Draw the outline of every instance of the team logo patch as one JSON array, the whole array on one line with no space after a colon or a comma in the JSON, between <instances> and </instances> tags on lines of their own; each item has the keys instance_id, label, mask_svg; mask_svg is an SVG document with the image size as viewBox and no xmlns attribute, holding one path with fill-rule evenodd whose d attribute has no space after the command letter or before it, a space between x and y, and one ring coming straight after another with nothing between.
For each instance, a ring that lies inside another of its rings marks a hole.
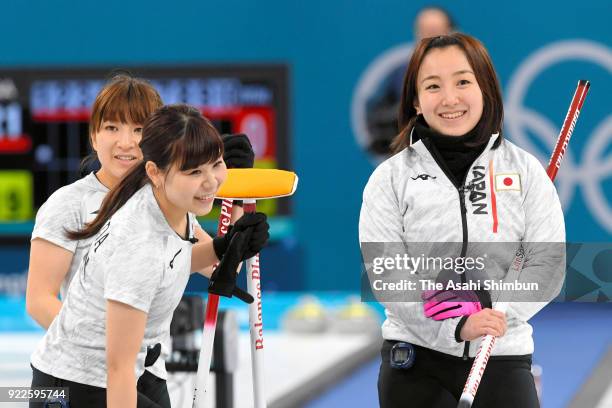
<instances>
[{"instance_id":1,"label":"team logo patch","mask_svg":"<svg viewBox=\"0 0 612 408\"><path fill-rule=\"evenodd\" d=\"M512 190L517 191L521 191L521 185L520 174L516 173L509 173L505 174L496 174L495 179L495 191L508 191Z\"/></svg>"},{"instance_id":2,"label":"team logo patch","mask_svg":"<svg viewBox=\"0 0 612 408\"><path fill-rule=\"evenodd\" d=\"M411 177L412 180L418 180L416 179L425 180L432 179L436 179L436 176L432 176L427 174L420 174L415 177Z\"/></svg>"}]
</instances>

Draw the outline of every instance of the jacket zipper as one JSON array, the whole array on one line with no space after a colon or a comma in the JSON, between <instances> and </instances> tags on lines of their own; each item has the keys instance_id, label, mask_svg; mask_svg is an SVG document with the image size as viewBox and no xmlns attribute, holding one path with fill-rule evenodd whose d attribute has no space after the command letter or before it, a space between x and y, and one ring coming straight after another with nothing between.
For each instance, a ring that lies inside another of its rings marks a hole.
<instances>
[{"instance_id":1,"label":"jacket zipper","mask_svg":"<svg viewBox=\"0 0 612 408\"><path fill-rule=\"evenodd\" d=\"M465 202L465 182L470 171L471 167L470 168L463 179L461 185L457 188L459 193L462 228L462 247L460 256L464 258L467 252L468 238L467 215L467 210ZM464 350L462 358L465 362L469 357L469 352L470 342L466 341L464 346ZM461 278L462 284L466 283L466 279L465 274L461 274Z\"/></svg>"},{"instance_id":2,"label":"jacket zipper","mask_svg":"<svg viewBox=\"0 0 612 408\"><path fill-rule=\"evenodd\" d=\"M430 154L451 183L454 185L458 192L460 201L460 208L462 227L462 247L460 256L464 258L467 252L468 238L467 215L467 208L465 202L465 183L470 172L480 157L476 158L469 168L460 184L456 185L453 181L455 178L447 169L446 165L443 165L441 159L428 148ZM464 360L468 360L469 354L470 341L466 341L462 358ZM466 283L466 277L462 273L461 278L462 283ZM434 146L434 151L437 151Z\"/></svg>"},{"instance_id":3,"label":"jacket zipper","mask_svg":"<svg viewBox=\"0 0 612 408\"><path fill-rule=\"evenodd\" d=\"M460 256L464 258L467 252L468 238L467 215L467 208L465 202L465 189L466 191L465 183L470 172L474 164L470 166L459 186L452 182L454 180L454 176L448 173L445 166L438 164L439 166L458 191L460 203L460 209L462 228L462 247ZM466 340L462 357L463 361L469 359L469 352L470 342ZM466 277L462 273L461 278L462 284L466 283Z\"/></svg>"}]
</instances>

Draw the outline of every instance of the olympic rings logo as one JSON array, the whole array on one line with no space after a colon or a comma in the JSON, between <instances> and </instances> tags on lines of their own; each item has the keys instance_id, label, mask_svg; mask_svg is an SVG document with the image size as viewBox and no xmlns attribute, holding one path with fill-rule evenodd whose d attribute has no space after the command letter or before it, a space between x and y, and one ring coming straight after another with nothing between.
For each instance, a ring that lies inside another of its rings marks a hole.
<instances>
[{"instance_id":1,"label":"olympic rings logo","mask_svg":"<svg viewBox=\"0 0 612 408\"><path fill-rule=\"evenodd\" d=\"M505 102L505 124L508 135L512 141L533 154L546 166L549 153L554 147L561 124L555 125L540 113L524 105L524 98L531 84L541 72L563 61L579 60L588 62L601 66L612 75L612 50L595 42L580 40L554 42L537 51L526 59L518 68L507 85L507 98ZM556 178L558 193L562 204L566 209L573 198L574 192L580 184L585 196L585 202L593 216L608 232L612 233L612 210L602 188L603 181L612 175L612 156L600 157L609 147L612 137L612 114L608 114L595 128L588 138L578 165L571 150L571 143L564 158L564 162ZM549 148L548 152L541 153L528 134L527 129L540 140L539 141Z\"/></svg>"}]
</instances>

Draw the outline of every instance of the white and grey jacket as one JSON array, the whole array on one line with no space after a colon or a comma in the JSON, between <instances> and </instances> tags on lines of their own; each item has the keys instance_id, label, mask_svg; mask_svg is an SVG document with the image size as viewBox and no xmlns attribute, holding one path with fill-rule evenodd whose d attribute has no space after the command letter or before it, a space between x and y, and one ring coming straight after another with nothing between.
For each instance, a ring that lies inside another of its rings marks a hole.
<instances>
[{"instance_id":1,"label":"white and grey jacket","mask_svg":"<svg viewBox=\"0 0 612 408\"><path fill-rule=\"evenodd\" d=\"M533 352L532 326L527 321L558 294L563 284L565 269L565 229L562 209L554 186L542 166L535 157L505 139L493 147L499 135L495 134L490 139L482 154L472 163L462 187L455 186L421 140L385 161L375 169L364 190L359 225L359 236L361 247L370 243L384 244L401 242L409 252L412 243L444 242L463 243L462 256L472 243L502 243L503 251L490 250L487 273L490 278L502 280L506 278L517 249L522 246L525 252L525 261L519 280L546 282L546 301L512 302L506 315L508 326L506 334L497 341L493 355L525 355ZM456 356L475 356L480 340L466 343L457 341L456 332L460 317L437 321L424 317L422 302L382 302L385 307L386 319L381 329L384 339L404 341ZM537 243L559 243L553 251L549 245Z\"/></svg>"}]
</instances>

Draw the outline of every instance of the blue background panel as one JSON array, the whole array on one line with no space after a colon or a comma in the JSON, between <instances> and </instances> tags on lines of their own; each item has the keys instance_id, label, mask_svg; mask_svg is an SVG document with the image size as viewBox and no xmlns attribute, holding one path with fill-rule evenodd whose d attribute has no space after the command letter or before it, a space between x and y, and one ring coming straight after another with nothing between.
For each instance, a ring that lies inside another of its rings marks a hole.
<instances>
[{"instance_id":1,"label":"blue background panel","mask_svg":"<svg viewBox=\"0 0 612 408\"><path fill-rule=\"evenodd\" d=\"M428 2L391 0L382 2L344 0L300 2L232 0L227 2L183 1L172 3L138 0L127 2L112 0L104 3L67 1L51 2L35 0L26 2L5 1L0 32L0 65L7 67L27 66L130 65L155 64L286 63L290 69L292 162L301 179L294 206L296 239L303 253L304 286L308 289L358 289L360 265L357 226L362 190L374 166L358 145L350 121L350 109L355 87L371 62L392 47L412 41L412 21L417 10ZM529 85L521 107L533 110L558 130L577 80L583 77L590 79L593 85L572 142L576 168L591 172L584 176L604 187L604 207L595 208L593 199L585 196L583 179L573 186L571 197L565 205L568 235L571 240L609 240L612 225L606 224L612 195L608 169L598 177L596 166L587 168L581 154L591 142L595 130L607 125L607 147L610 134L608 97L612 92L610 56L611 37L609 28L610 3L604 0L577 2L529 1L493 2L479 0L470 2L439 2L451 12L461 29L480 38L490 50L507 98L519 67L543 49L565 40L584 40L604 51L597 59L573 56L539 72ZM513 140L518 136L509 131L507 136ZM550 152L544 151L539 155L546 158Z\"/></svg>"}]
</instances>

